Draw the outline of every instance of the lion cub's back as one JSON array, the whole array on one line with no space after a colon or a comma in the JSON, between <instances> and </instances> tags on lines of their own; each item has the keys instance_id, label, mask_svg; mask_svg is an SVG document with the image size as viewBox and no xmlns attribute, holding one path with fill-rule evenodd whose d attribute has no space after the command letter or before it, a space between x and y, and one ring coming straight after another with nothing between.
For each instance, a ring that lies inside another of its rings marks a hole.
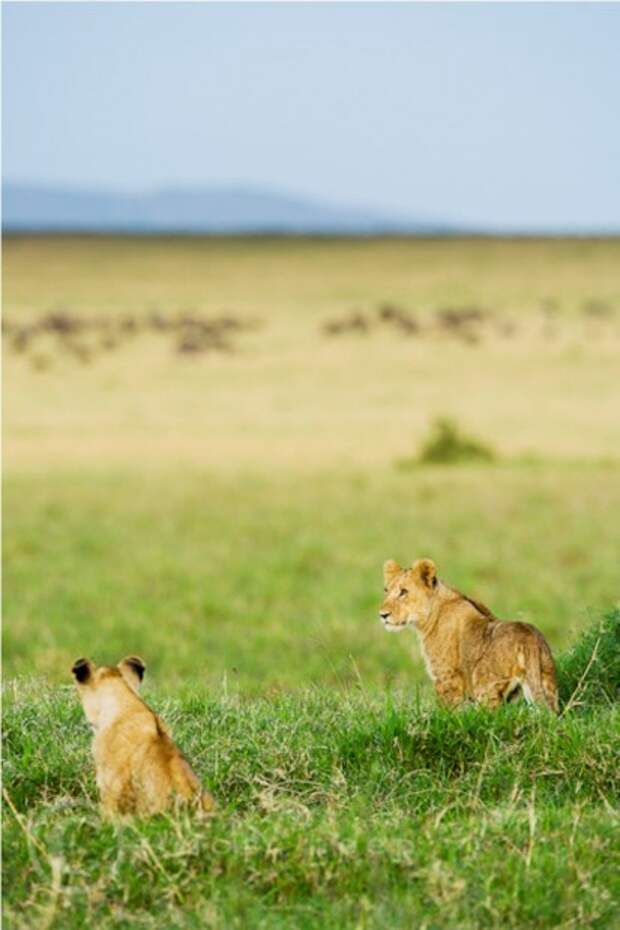
<instances>
[{"instance_id":1,"label":"lion cub's back","mask_svg":"<svg viewBox=\"0 0 620 930\"><path fill-rule=\"evenodd\" d=\"M174 795L187 799L200 796L201 787L196 775L170 737L164 724L149 708L141 713L129 715L118 721L100 739L95 753L99 780L102 786L110 787L117 798L120 813L152 814L162 811L170 805Z\"/></svg>"},{"instance_id":2,"label":"lion cub's back","mask_svg":"<svg viewBox=\"0 0 620 930\"><path fill-rule=\"evenodd\" d=\"M551 655L551 650L543 634L534 625L521 621L495 621L491 627L491 633L495 648L514 655L515 650L522 650L526 661L539 653Z\"/></svg>"},{"instance_id":3,"label":"lion cub's back","mask_svg":"<svg viewBox=\"0 0 620 930\"><path fill-rule=\"evenodd\" d=\"M159 811L165 809L176 797L185 801L193 801L206 812L215 809L215 802L209 792L203 790L201 783L186 758L171 738L165 725L160 718L154 715L156 732L148 742L138 776L144 788L144 804L149 811Z\"/></svg>"}]
</instances>

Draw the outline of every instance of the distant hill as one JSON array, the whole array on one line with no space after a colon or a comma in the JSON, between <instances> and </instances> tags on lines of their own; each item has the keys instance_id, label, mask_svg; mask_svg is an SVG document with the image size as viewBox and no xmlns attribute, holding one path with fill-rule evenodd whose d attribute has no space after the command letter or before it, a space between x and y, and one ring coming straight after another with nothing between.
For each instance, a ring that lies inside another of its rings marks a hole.
<instances>
[{"instance_id":1,"label":"distant hill","mask_svg":"<svg viewBox=\"0 0 620 930\"><path fill-rule=\"evenodd\" d=\"M3 229L8 232L29 231L52 232L199 233L229 233L335 234L366 235L376 233L412 233L441 234L453 231L446 225L390 216L359 209L328 205L308 199L258 189L228 188L169 189L139 194L30 186L6 183L3 187Z\"/></svg>"}]
</instances>

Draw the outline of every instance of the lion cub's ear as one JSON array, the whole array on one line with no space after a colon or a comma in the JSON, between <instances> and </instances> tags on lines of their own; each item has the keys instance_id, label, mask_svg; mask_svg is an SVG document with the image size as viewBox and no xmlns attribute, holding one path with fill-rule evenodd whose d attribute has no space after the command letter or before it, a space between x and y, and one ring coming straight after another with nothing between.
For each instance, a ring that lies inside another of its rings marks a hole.
<instances>
[{"instance_id":1,"label":"lion cub's ear","mask_svg":"<svg viewBox=\"0 0 620 930\"><path fill-rule=\"evenodd\" d=\"M129 686L137 691L143 679L146 668L144 661L139 656L127 656L118 663L118 667L123 677Z\"/></svg>"},{"instance_id":2,"label":"lion cub's ear","mask_svg":"<svg viewBox=\"0 0 620 930\"><path fill-rule=\"evenodd\" d=\"M86 658L77 658L74 663L71 670L76 680L80 684L85 684L91 677L95 669L94 663L90 660Z\"/></svg>"},{"instance_id":3,"label":"lion cub's ear","mask_svg":"<svg viewBox=\"0 0 620 930\"><path fill-rule=\"evenodd\" d=\"M390 559L384 562L383 569L383 575L386 585L390 583L402 570L401 566L395 561Z\"/></svg>"},{"instance_id":4,"label":"lion cub's ear","mask_svg":"<svg viewBox=\"0 0 620 930\"><path fill-rule=\"evenodd\" d=\"M434 561L430 559L419 559L413 566L417 571L422 582L426 587L431 588L435 587L437 583L436 568Z\"/></svg>"}]
</instances>

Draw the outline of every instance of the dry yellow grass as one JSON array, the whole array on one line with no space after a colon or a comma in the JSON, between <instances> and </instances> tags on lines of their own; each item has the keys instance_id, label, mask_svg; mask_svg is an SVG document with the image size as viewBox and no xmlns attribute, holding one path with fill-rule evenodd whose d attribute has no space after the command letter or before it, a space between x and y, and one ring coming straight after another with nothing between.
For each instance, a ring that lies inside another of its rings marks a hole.
<instances>
[{"instance_id":1,"label":"dry yellow grass","mask_svg":"<svg viewBox=\"0 0 620 930\"><path fill-rule=\"evenodd\" d=\"M260 328L237 336L235 353L181 358L162 337L142 332L113 352L98 351L88 365L61 354L42 338L35 353L5 352L5 463L11 468L87 465L203 464L222 469L378 466L410 454L434 415L448 414L510 456L533 452L543 457L591 459L616 456L620 447L620 377L620 241L350 241L45 239L7 239L4 255L5 319L22 322L61 307L75 314L143 317L155 308L170 315L189 308L208 315L226 312L262 322ZM442 306L478 305L492 314L475 345L430 328L426 335L405 337L385 327L366 333L325 337L320 326L357 308L371 314L386 300L406 307L424 324ZM603 318L588 316L582 308L590 300L604 301L611 312ZM551 299L557 304L553 315L543 312L542 303ZM507 323L516 328L510 335L501 329Z\"/></svg>"}]
</instances>

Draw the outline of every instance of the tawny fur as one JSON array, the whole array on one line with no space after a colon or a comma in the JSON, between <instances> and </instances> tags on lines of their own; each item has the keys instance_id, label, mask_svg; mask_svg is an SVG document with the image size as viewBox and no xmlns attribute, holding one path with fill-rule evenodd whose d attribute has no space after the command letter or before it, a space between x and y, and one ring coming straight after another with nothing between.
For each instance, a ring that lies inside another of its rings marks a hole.
<instances>
[{"instance_id":1,"label":"tawny fur","mask_svg":"<svg viewBox=\"0 0 620 930\"><path fill-rule=\"evenodd\" d=\"M104 815L111 817L130 815L147 816L164 811L178 802L192 803L198 808L208 812L214 808L213 797L202 788L194 772L170 737L163 722L144 702L137 693L146 666L139 657L128 657L115 666L96 667L89 659L77 659L72 669L85 714L94 731L93 748L97 783Z\"/></svg>"},{"instance_id":2,"label":"tawny fur","mask_svg":"<svg viewBox=\"0 0 620 930\"><path fill-rule=\"evenodd\" d=\"M556 672L551 651L543 635L533 626L527 623L501 621L483 604L458 592L438 579L434 563L429 559L419 559L407 570L390 560L384 564L384 599L380 614L384 628L389 631L399 631L411 626L416 629L427 671L432 679L439 700L450 707L472 699L493 708L521 691L526 700L546 705L557 713L559 706Z\"/></svg>"}]
</instances>

